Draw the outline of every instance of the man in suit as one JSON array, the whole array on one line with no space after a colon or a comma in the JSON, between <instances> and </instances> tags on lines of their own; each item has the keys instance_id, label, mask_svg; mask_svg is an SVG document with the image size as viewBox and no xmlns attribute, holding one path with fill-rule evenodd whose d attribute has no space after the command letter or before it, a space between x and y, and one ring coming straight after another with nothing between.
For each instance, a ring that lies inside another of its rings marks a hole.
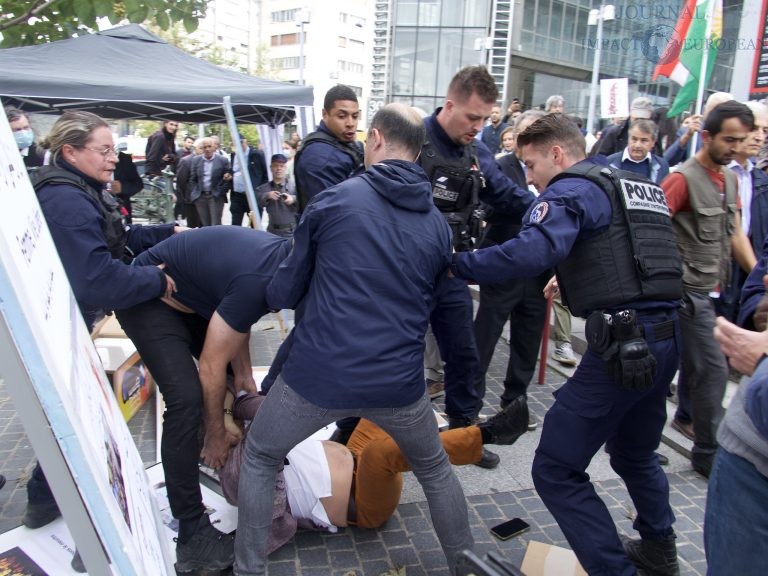
<instances>
[{"instance_id":1,"label":"man in suit","mask_svg":"<svg viewBox=\"0 0 768 576\"><path fill-rule=\"evenodd\" d=\"M229 161L226 157L216 153L215 142L210 138L203 138L201 145L203 152L202 156L194 157L189 181L190 189L190 198L193 202L198 212L202 226L220 225L229 182L232 178Z\"/></svg>"}]
</instances>

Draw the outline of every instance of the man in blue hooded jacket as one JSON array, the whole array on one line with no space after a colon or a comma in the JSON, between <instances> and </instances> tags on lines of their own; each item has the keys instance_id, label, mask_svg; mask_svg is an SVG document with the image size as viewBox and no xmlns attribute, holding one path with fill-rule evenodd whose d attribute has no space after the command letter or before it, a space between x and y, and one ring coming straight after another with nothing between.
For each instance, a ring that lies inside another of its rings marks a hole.
<instances>
[{"instance_id":1,"label":"man in blue hooded jacket","mask_svg":"<svg viewBox=\"0 0 768 576\"><path fill-rule=\"evenodd\" d=\"M276 473L290 449L318 429L344 416L367 417L391 435L405 454L425 492L436 532L450 567L461 550L473 547L466 504L461 488L439 440L437 425L423 381L424 337L435 285L450 263L451 231L431 201L431 188L422 169L414 163L424 139L424 127L417 113L401 103L384 106L371 121L365 151L366 172L321 193L309 204L294 234L294 249L279 268L266 292L270 308L295 308L300 301L305 314L294 330L294 341L282 369L249 430L239 484L240 503L237 535L235 575L265 574L266 544L271 521ZM503 414L482 424L488 434L497 433Z\"/></svg>"}]
</instances>

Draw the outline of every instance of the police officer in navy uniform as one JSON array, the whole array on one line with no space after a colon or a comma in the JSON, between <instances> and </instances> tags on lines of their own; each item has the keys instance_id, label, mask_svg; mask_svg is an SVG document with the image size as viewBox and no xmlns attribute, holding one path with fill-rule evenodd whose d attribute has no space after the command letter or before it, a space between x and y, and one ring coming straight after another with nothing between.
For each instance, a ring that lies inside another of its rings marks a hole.
<instances>
[{"instance_id":1,"label":"police officer in navy uniform","mask_svg":"<svg viewBox=\"0 0 768 576\"><path fill-rule=\"evenodd\" d=\"M517 139L529 180L542 194L529 212L519 235L499 246L455 254L451 272L458 277L484 282L536 275L554 265L562 298L576 316L588 317L586 332L589 347L573 376L555 393L556 400L546 416L532 471L536 490L556 520L585 570L591 575L635 575L639 567L651 574L679 574L667 479L655 455L666 419L666 396L678 363L679 331L676 312L682 293L682 271L665 197L659 187L637 175L612 169L597 159L585 160L585 141L577 126L563 115L549 114L530 125ZM623 478L638 512L634 525L642 539L620 539L608 509L597 495L585 471L593 456L605 443L613 469Z\"/></svg>"},{"instance_id":2,"label":"police officer in navy uniform","mask_svg":"<svg viewBox=\"0 0 768 576\"><path fill-rule=\"evenodd\" d=\"M502 173L489 149L475 138L482 129L498 97L498 91L493 78L483 65L462 68L449 83L445 104L425 119L427 137L419 161L433 185L433 201L449 223L453 234L453 248L459 253L473 248L473 237L479 237L480 216L478 209L480 200L491 205L497 211L521 217L536 198L527 188L520 187ZM451 429L475 423L482 405L482 396L476 385L479 363L474 334L472 301L467 284L462 280L445 276L436 289L435 306L429 319L445 366L445 408ZM500 461L497 455L485 450L479 465L486 468L495 468Z\"/></svg>"}]
</instances>

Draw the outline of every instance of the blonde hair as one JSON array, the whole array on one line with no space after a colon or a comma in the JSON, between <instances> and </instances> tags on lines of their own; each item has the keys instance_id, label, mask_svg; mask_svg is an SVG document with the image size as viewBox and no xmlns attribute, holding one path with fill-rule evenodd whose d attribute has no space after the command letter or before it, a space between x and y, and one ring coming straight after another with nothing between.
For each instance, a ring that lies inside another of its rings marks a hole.
<instances>
[{"instance_id":1,"label":"blonde hair","mask_svg":"<svg viewBox=\"0 0 768 576\"><path fill-rule=\"evenodd\" d=\"M84 148L89 141L94 130L101 127L108 127L108 123L93 113L82 111L67 111L55 122L50 132L41 145L50 150L52 164L56 165L61 156L61 151L64 145L68 144L75 148Z\"/></svg>"}]
</instances>

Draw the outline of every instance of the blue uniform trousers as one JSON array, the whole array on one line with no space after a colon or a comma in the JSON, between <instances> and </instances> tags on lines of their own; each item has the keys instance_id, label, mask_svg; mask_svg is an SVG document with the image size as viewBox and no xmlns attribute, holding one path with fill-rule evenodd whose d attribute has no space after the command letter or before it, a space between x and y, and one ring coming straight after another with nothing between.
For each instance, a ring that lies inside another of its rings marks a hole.
<instances>
[{"instance_id":1,"label":"blue uniform trousers","mask_svg":"<svg viewBox=\"0 0 768 576\"><path fill-rule=\"evenodd\" d=\"M446 413L449 418L473 418L477 416L482 405L482 398L477 389L477 378L479 363L474 333L472 300L466 280L442 275L437 284L434 299L434 306L430 317L430 321L444 364L445 405Z\"/></svg>"},{"instance_id":2,"label":"blue uniform trousers","mask_svg":"<svg viewBox=\"0 0 768 576\"><path fill-rule=\"evenodd\" d=\"M654 342L652 331L646 328L646 340L658 363L653 388L643 391L621 389L600 357L588 350L574 374L555 395L556 400L545 417L541 440L536 452L532 473L535 486L541 498L555 518L584 569L592 576L636 575L636 569L625 554L609 511L594 489L585 470L595 454L605 442L612 467L624 481L637 511L634 527L644 538L658 539L672 534L673 513L669 503L669 488L667 479L654 453L659 444L666 417L666 398L670 383L678 366L679 346L679 327L673 337ZM652 314L638 312L639 321L646 327L673 317L676 313L666 311Z\"/></svg>"}]
</instances>

